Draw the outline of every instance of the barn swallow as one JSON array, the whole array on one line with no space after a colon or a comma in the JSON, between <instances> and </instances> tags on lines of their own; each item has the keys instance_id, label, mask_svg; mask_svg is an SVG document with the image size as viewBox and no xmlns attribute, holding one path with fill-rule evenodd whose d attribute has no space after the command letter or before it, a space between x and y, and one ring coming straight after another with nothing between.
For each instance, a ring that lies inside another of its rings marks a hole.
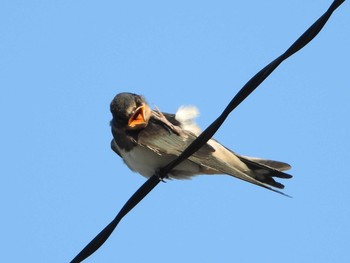
<instances>
[{"instance_id":1,"label":"barn swallow","mask_svg":"<svg viewBox=\"0 0 350 263\"><path fill-rule=\"evenodd\" d=\"M111 145L112 150L120 156L131 170L148 178L155 174L158 170L174 160L200 134L200 129L193 120L198 114L195 107L182 107L174 114L162 113L158 109L152 110L143 96L131 93L120 93L114 97L110 105L110 109L112 114L111 127L113 138ZM166 177L176 179L187 179L200 174L226 174L282 194L284 194L276 189L283 189L284 185L275 181L274 177L286 179L293 177L283 171L292 168L289 164L282 162L250 157L239 155L230 150L214 139L210 139L207 143L191 156L170 171Z\"/></svg>"}]
</instances>

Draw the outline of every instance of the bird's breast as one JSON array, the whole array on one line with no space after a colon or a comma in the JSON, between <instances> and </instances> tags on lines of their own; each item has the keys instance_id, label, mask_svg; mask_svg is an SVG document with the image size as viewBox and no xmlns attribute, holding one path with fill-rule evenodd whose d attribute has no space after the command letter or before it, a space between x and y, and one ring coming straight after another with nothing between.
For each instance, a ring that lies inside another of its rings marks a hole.
<instances>
[{"instance_id":1,"label":"bird's breast","mask_svg":"<svg viewBox=\"0 0 350 263\"><path fill-rule=\"evenodd\" d=\"M165 162L165 158L163 158L154 152L144 147L140 146L136 146L129 151L120 150L124 161L127 165L132 171L137 172L144 176L148 178L152 176L158 168L163 166Z\"/></svg>"}]
</instances>

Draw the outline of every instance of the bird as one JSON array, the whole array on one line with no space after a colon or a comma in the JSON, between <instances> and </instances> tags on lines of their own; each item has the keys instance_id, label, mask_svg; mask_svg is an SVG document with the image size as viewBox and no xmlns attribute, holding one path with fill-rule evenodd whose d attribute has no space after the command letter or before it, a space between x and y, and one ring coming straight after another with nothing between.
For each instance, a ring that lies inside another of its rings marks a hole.
<instances>
[{"instance_id":1,"label":"bird","mask_svg":"<svg viewBox=\"0 0 350 263\"><path fill-rule=\"evenodd\" d=\"M201 131L194 120L198 115L198 110L193 106L181 106L175 114L161 112L158 108L151 109L144 96L128 92L121 92L114 97L110 105L112 117L110 124L113 137L111 144L112 150L122 158L125 163L131 170L149 178L162 168L175 159L197 138ZM288 179L293 176L284 172L292 167L283 162L239 155L226 147L213 138L212 138L196 152L169 172L165 178L172 179L189 179L199 174L210 175L225 174L287 196L279 189L284 189L284 185L273 178Z\"/></svg>"}]
</instances>

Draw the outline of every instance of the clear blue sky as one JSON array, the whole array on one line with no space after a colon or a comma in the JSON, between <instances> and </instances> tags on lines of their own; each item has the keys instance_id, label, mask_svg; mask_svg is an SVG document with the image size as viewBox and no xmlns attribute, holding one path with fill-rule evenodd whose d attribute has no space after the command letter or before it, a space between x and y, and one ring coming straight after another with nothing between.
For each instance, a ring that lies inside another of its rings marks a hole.
<instances>
[{"instance_id":1,"label":"clear blue sky","mask_svg":"<svg viewBox=\"0 0 350 263\"><path fill-rule=\"evenodd\" d=\"M5 1L0 2L0 50L1 180L1 262L68 262L111 220L127 200L146 179L132 173L110 149L109 104L117 92L130 91L145 95L151 105L157 105L162 111L175 112L180 105L195 105L200 109L199 126L206 127L215 119L229 101L251 76L280 54L329 7L332 1L173 1L53 1ZM125 218L102 248L85 262L350 262L349 248L350 226L349 162L350 106L349 72L350 64L349 3L344 3L334 14L320 35L303 50L282 64L227 120L214 138L241 154L285 161L292 165L293 179L284 182L291 199L235 179L223 176L201 176L189 181L172 181L160 185Z\"/></svg>"}]
</instances>

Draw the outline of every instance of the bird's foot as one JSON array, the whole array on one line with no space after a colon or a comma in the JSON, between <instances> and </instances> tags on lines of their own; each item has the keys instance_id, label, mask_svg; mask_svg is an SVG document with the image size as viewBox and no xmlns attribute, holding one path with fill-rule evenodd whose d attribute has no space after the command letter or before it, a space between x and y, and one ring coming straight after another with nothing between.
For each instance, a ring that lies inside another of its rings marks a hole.
<instances>
[{"instance_id":1,"label":"bird's foot","mask_svg":"<svg viewBox=\"0 0 350 263\"><path fill-rule=\"evenodd\" d=\"M155 172L155 176L157 176L159 180L160 181L164 183L165 183L167 182L163 179L167 178L167 176L163 177L162 178L161 167L159 170L158 168Z\"/></svg>"},{"instance_id":2,"label":"bird's foot","mask_svg":"<svg viewBox=\"0 0 350 263\"><path fill-rule=\"evenodd\" d=\"M179 136L184 135L184 134L181 128L180 127L173 124L169 121L168 120L163 114L156 106L156 111L152 111L152 116L157 120L161 122L167 126L172 131Z\"/></svg>"}]
</instances>

